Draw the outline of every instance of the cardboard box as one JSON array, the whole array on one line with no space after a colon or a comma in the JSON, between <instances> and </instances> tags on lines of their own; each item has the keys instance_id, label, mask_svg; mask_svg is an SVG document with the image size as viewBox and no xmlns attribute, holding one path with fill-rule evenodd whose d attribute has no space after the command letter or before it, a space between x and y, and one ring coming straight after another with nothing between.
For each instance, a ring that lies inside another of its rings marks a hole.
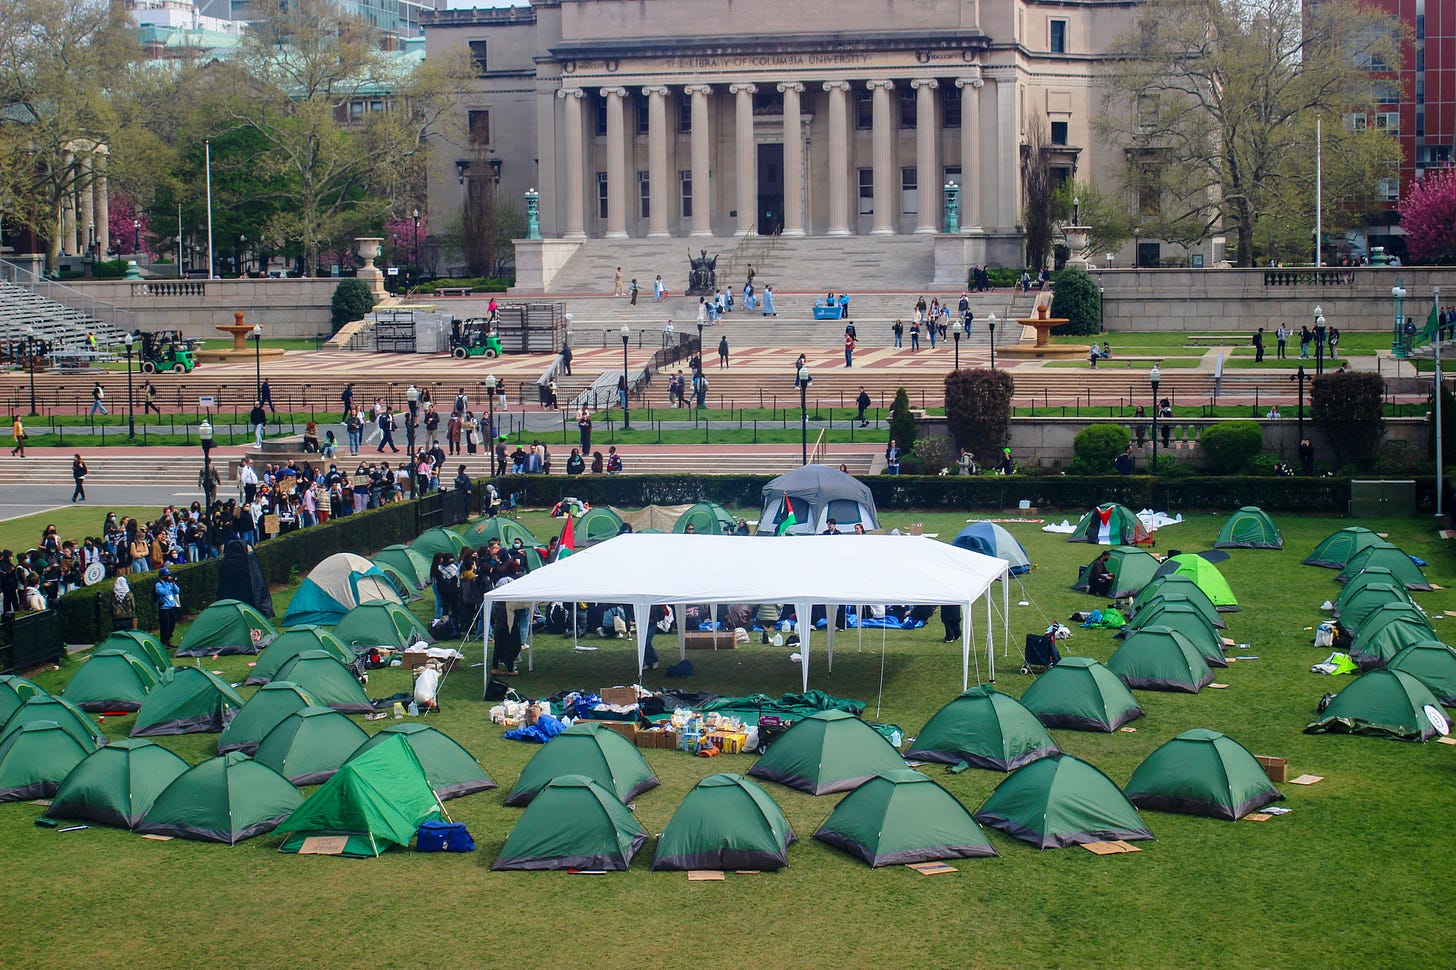
<instances>
[{"instance_id":1,"label":"cardboard box","mask_svg":"<svg viewBox=\"0 0 1456 970\"><path fill-rule=\"evenodd\" d=\"M1284 782L1288 780L1288 759L1284 757L1254 755L1256 759L1263 768L1270 781L1277 782Z\"/></svg>"},{"instance_id":2,"label":"cardboard box","mask_svg":"<svg viewBox=\"0 0 1456 970\"><path fill-rule=\"evenodd\" d=\"M638 704L638 696L635 688L611 687L601 689L600 695L603 702L613 706L630 707Z\"/></svg>"},{"instance_id":3,"label":"cardboard box","mask_svg":"<svg viewBox=\"0 0 1456 970\"><path fill-rule=\"evenodd\" d=\"M640 748L663 749L675 749L677 745L677 733L672 730L643 730L639 729L635 736L635 743Z\"/></svg>"},{"instance_id":4,"label":"cardboard box","mask_svg":"<svg viewBox=\"0 0 1456 970\"><path fill-rule=\"evenodd\" d=\"M407 651L402 654L402 664L405 670L413 670L413 668L421 666L431 659L427 653L420 651ZM459 658L450 658L440 661L443 673L453 672L458 666Z\"/></svg>"},{"instance_id":5,"label":"cardboard box","mask_svg":"<svg viewBox=\"0 0 1456 970\"><path fill-rule=\"evenodd\" d=\"M638 730L636 723L628 721L598 721L603 727L626 738L629 742L636 743L636 737Z\"/></svg>"},{"instance_id":6,"label":"cardboard box","mask_svg":"<svg viewBox=\"0 0 1456 970\"><path fill-rule=\"evenodd\" d=\"M689 650L707 649L724 650L736 649L735 639L732 630L714 632L708 631L688 632L685 636L685 648Z\"/></svg>"}]
</instances>

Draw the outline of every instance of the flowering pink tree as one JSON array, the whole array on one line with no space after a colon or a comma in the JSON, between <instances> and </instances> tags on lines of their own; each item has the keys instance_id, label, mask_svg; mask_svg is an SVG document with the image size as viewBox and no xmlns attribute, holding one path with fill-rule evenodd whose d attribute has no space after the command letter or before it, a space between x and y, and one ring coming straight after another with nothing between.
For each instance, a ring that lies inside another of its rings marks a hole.
<instances>
[{"instance_id":1,"label":"flowering pink tree","mask_svg":"<svg viewBox=\"0 0 1456 970\"><path fill-rule=\"evenodd\" d=\"M110 246L119 253L130 253L137 251L150 254L153 248L149 246L151 232L148 212L126 195L114 191L109 194L108 226Z\"/></svg>"},{"instance_id":2,"label":"flowering pink tree","mask_svg":"<svg viewBox=\"0 0 1456 970\"><path fill-rule=\"evenodd\" d=\"M412 265L415 260L416 248L422 253L428 234L428 224L427 215L422 212L419 221L417 238L415 222L411 214L388 221L385 226L384 254L391 263L397 265Z\"/></svg>"},{"instance_id":3,"label":"flowering pink tree","mask_svg":"<svg viewBox=\"0 0 1456 970\"><path fill-rule=\"evenodd\" d=\"M1424 178L1414 183L1410 191L1400 204L1401 226L1407 234L1407 251L1414 263L1450 263L1456 260L1456 168L1448 166L1427 173Z\"/></svg>"}]
</instances>

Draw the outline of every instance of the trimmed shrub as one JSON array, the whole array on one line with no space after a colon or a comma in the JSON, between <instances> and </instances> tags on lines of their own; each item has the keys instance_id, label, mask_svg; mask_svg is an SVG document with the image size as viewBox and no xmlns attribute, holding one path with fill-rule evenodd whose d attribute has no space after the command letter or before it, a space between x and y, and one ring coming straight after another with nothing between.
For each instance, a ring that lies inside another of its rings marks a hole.
<instances>
[{"instance_id":1,"label":"trimmed shrub","mask_svg":"<svg viewBox=\"0 0 1456 970\"><path fill-rule=\"evenodd\" d=\"M345 324L361 319L372 309L374 304L372 292L368 284L356 278L342 279L335 289L331 301L331 323L335 332Z\"/></svg>"},{"instance_id":2,"label":"trimmed shrub","mask_svg":"<svg viewBox=\"0 0 1456 970\"><path fill-rule=\"evenodd\" d=\"M1435 463L1433 455L1424 455L1406 441L1386 441L1380 447L1372 470L1379 475L1404 478L1419 475L1434 475Z\"/></svg>"},{"instance_id":3,"label":"trimmed shrub","mask_svg":"<svg viewBox=\"0 0 1456 970\"><path fill-rule=\"evenodd\" d=\"M898 390L890 408L888 440L896 441L904 457L909 455L914 447L916 436L916 430L907 391L902 386Z\"/></svg>"},{"instance_id":4,"label":"trimmed shrub","mask_svg":"<svg viewBox=\"0 0 1456 970\"><path fill-rule=\"evenodd\" d=\"M968 449L981 464L994 465L999 459L1001 450L1009 440L1010 418L1015 383L1008 372L985 369L953 371L946 379L946 410L947 424L955 447Z\"/></svg>"},{"instance_id":5,"label":"trimmed shrub","mask_svg":"<svg viewBox=\"0 0 1456 970\"><path fill-rule=\"evenodd\" d=\"M1074 440L1074 456L1071 468L1072 474L1104 475L1112 472L1114 460L1126 450L1131 436L1125 427L1112 424L1100 424L1087 427L1077 434Z\"/></svg>"},{"instance_id":6,"label":"trimmed shrub","mask_svg":"<svg viewBox=\"0 0 1456 970\"><path fill-rule=\"evenodd\" d=\"M1315 377L1311 385L1311 412L1314 423L1334 452L1336 466L1352 465L1358 469L1370 468L1384 430L1384 379L1377 373L1349 371L1329 373Z\"/></svg>"},{"instance_id":7,"label":"trimmed shrub","mask_svg":"<svg viewBox=\"0 0 1456 970\"><path fill-rule=\"evenodd\" d=\"M1203 431L1200 441L1200 445L1214 471L1220 474L1232 474L1244 468L1250 460L1262 450L1264 438L1262 428L1254 421L1224 421L1212 425Z\"/></svg>"},{"instance_id":8,"label":"trimmed shrub","mask_svg":"<svg viewBox=\"0 0 1456 970\"><path fill-rule=\"evenodd\" d=\"M941 436L931 436L917 440L911 453L903 458L901 468L902 474L939 475L943 469L953 469L957 454L949 438Z\"/></svg>"},{"instance_id":9,"label":"trimmed shrub","mask_svg":"<svg viewBox=\"0 0 1456 970\"><path fill-rule=\"evenodd\" d=\"M1054 329L1052 333L1058 335L1092 335L1100 332L1100 295L1096 284L1087 272L1079 269L1068 269L1059 274L1052 303L1051 312L1052 317L1065 317L1070 322Z\"/></svg>"}]
</instances>

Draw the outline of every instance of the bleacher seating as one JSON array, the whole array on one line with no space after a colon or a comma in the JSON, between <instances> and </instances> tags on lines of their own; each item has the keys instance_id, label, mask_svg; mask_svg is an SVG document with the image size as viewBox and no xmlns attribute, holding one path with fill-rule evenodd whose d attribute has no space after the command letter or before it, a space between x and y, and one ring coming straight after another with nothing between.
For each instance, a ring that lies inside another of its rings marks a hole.
<instances>
[{"instance_id":1,"label":"bleacher seating","mask_svg":"<svg viewBox=\"0 0 1456 970\"><path fill-rule=\"evenodd\" d=\"M124 330L86 311L42 296L24 285L0 279L0 345L8 346L24 343L27 335L50 344L52 351L72 351L86 349L88 333L96 338L98 348L104 348L123 342Z\"/></svg>"}]
</instances>

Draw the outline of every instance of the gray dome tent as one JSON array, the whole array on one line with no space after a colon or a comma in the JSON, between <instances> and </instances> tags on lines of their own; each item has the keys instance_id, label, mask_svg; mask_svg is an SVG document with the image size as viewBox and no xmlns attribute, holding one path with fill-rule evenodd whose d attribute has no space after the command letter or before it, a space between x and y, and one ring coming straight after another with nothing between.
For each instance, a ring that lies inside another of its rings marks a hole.
<instances>
[{"instance_id":1,"label":"gray dome tent","mask_svg":"<svg viewBox=\"0 0 1456 970\"><path fill-rule=\"evenodd\" d=\"M781 530L788 534L818 534L826 528L827 519L833 517L841 531L852 532L854 523L861 523L868 532L879 528L875 503L869 488L850 475L826 465L810 464L793 470L770 481L763 488L763 506L758 525L758 534L778 534L792 509L794 523Z\"/></svg>"}]
</instances>

